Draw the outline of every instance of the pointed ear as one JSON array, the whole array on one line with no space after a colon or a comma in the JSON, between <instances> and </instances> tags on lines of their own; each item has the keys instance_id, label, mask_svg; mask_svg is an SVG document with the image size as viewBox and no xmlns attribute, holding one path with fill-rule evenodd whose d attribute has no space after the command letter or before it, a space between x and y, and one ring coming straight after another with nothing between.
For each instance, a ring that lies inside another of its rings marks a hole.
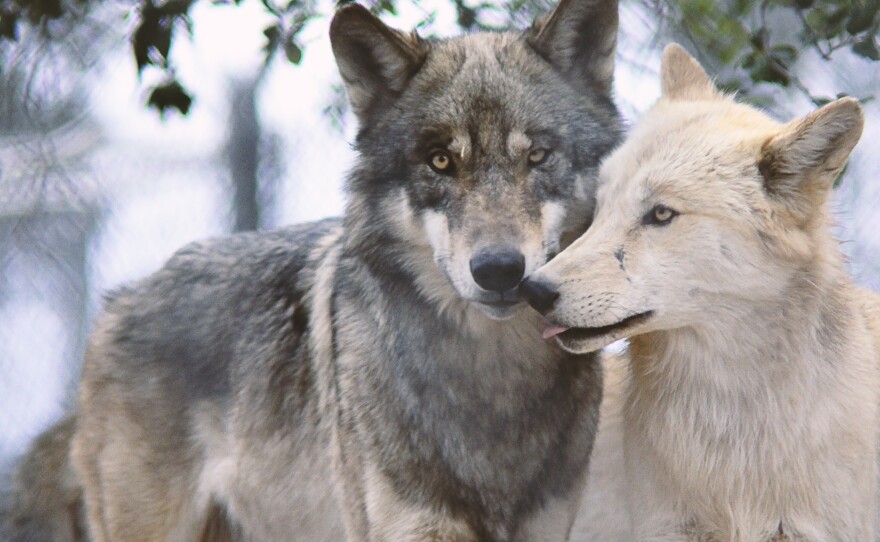
<instances>
[{"instance_id":1,"label":"pointed ear","mask_svg":"<svg viewBox=\"0 0 880 542\"><path fill-rule=\"evenodd\" d=\"M714 84L698 62L681 46L675 43L671 43L665 47L662 55L661 66L661 81L662 97L671 100L701 100L717 98L720 94Z\"/></svg>"},{"instance_id":2,"label":"pointed ear","mask_svg":"<svg viewBox=\"0 0 880 542\"><path fill-rule=\"evenodd\" d=\"M537 20L528 32L528 42L546 59L579 85L584 85L595 88L604 94L610 96L613 81L614 59L618 26L618 0L561 0L550 15Z\"/></svg>"},{"instance_id":3,"label":"pointed ear","mask_svg":"<svg viewBox=\"0 0 880 542\"><path fill-rule=\"evenodd\" d=\"M395 98L402 91L421 65L427 53L428 46L415 32L406 33L395 30L387 26L365 8L356 4L350 4L337 11L330 25L330 36L332 48L340 73L345 84L352 107L363 123L377 105Z\"/></svg>"},{"instance_id":4,"label":"pointed ear","mask_svg":"<svg viewBox=\"0 0 880 542\"><path fill-rule=\"evenodd\" d=\"M834 181L843 168L851 152L862 134L864 119L863 113L857 99L843 98L826 105L803 118L787 124L780 133L768 139L763 145L758 165L759 170L763 176L766 190L771 194L787 201L804 212L809 212L810 207L823 203Z\"/></svg>"}]
</instances>

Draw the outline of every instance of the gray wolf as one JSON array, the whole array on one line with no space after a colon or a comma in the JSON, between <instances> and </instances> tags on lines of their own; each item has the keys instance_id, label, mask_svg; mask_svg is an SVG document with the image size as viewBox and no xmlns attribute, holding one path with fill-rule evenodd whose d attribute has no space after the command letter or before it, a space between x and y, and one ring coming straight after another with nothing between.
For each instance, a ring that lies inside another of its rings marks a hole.
<instances>
[{"instance_id":1,"label":"gray wolf","mask_svg":"<svg viewBox=\"0 0 880 542\"><path fill-rule=\"evenodd\" d=\"M364 8L353 4L337 12L330 29L334 54L360 127L356 142L359 158L348 182L349 202L345 218L194 244L181 250L153 275L112 295L98 320L85 357L71 458L83 490L89 534L94 542L217 539L332 541L566 541L585 481L601 397L601 365L593 354L570 354L537 336L543 320L525 307L516 285L585 230L591 220L598 163L618 141L622 128L610 94L618 15L616 1L563 0L551 14L523 32L477 34L437 42L391 29Z\"/></svg>"},{"instance_id":2,"label":"gray wolf","mask_svg":"<svg viewBox=\"0 0 880 542\"><path fill-rule=\"evenodd\" d=\"M82 498L82 488L70 462L69 447L75 428L75 418L69 417L60 421L36 439L11 478L4 508L0 512L4 517L0 530L0 539L10 542L58 542L63 541L82 542L86 540L86 528Z\"/></svg>"},{"instance_id":3,"label":"gray wolf","mask_svg":"<svg viewBox=\"0 0 880 542\"><path fill-rule=\"evenodd\" d=\"M544 333L573 354L598 349L619 338L630 337L629 362L621 399L623 450L595 451L623 455L628 499L637 540L762 541L771 540L868 541L876 537L880 327L878 295L853 286L829 226L828 200L833 184L862 133L863 115L856 99L838 99L803 118L782 124L716 90L706 73L679 45L666 48L662 63L662 97L601 167L595 222L584 235L523 283L523 292L552 324Z\"/></svg>"}]
</instances>

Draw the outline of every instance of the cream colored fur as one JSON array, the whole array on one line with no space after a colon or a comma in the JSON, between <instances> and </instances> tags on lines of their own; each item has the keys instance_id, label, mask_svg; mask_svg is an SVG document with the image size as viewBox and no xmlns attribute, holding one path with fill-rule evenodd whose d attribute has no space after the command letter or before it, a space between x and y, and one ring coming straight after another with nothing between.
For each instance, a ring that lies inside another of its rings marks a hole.
<instances>
[{"instance_id":1,"label":"cream colored fur","mask_svg":"<svg viewBox=\"0 0 880 542\"><path fill-rule=\"evenodd\" d=\"M633 519L628 506L625 479L626 472L623 454L623 400L629 374L629 356L610 354L606 350L603 354L604 390L600 413L600 423L591 459L586 490L572 532L571 540L578 542L628 542L633 540Z\"/></svg>"},{"instance_id":2,"label":"cream colored fur","mask_svg":"<svg viewBox=\"0 0 880 542\"><path fill-rule=\"evenodd\" d=\"M718 92L700 67L682 48L672 45L663 53L663 96L628 138L603 164L596 219L588 232L530 278L554 287L561 295L546 317L556 325L578 328L557 336L564 348L576 352L600 348L621 337L631 337L628 366L614 365L594 454L586 502L630 509L636 540L764 542L770 540L877 541L880 317L879 296L853 287L829 227L827 201L832 185L861 134L863 118L856 100L840 99L799 120L782 125ZM578 520L579 532L588 540L626 540L617 515L611 523L594 509L588 521ZM624 503L613 502L618 494L626 495Z\"/></svg>"}]
</instances>

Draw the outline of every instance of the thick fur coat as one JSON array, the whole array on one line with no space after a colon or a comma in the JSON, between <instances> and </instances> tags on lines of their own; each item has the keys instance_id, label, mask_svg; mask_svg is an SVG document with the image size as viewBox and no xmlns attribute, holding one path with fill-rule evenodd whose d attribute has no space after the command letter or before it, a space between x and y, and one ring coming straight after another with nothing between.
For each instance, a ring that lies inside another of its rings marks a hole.
<instances>
[{"instance_id":1,"label":"thick fur coat","mask_svg":"<svg viewBox=\"0 0 880 542\"><path fill-rule=\"evenodd\" d=\"M624 460L592 481L590 493L625 496L637 541L868 541L877 539L877 473L880 391L879 296L853 286L829 226L828 198L834 181L862 133L863 117L856 99L841 99L783 125L717 91L701 67L679 46L669 46L663 56L661 99L602 165L596 220L587 233L525 282L523 289L554 325L545 332L570 352L586 352L630 336L628 367L615 362L622 387L618 404L602 408L613 416L602 425L622 432L622 449L597 449L596 462L613 466L607 454Z\"/></svg>"},{"instance_id":2,"label":"thick fur coat","mask_svg":"<svg viewBox=\"0 0 880 542\"><path fill-rule=\"evenodd\" d=\"M330 27L333 50L360 126L356 144L360 156L348 182L349 203L345 218L197 243L181 250L153 275L112 295L96 326L85 360L71 458L83 489L89 534L94 542L187 540L416 541L560 541L567 540L585 482L601 396L601 368L594 354L573 354L540 339L541 318L524 307L515 285L582 233L591 221L598 162L619 141L620 125L610 94L617 21L617 2L563 0L554 12L525 31L432 41L388 28L360 5L341 8Z\"/></svg>"}]
</instances>

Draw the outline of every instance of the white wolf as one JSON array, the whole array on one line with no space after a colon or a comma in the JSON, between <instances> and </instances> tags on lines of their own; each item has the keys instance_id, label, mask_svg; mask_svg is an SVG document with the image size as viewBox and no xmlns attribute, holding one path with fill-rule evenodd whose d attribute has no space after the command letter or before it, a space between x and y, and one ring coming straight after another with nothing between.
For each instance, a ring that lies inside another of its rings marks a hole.
<instances>
[{"instance_id":1,"label":"white wolf","mask_svg":"<svg viewBox=\"0 0 880 542\"><path fill-rule=\"evenodd\" d=\"M828 199L831 188L862 132L863 116L856 99L837 100L801 119L782 125L718 92L700 66L680 46L672 45L663 53L662 97L623 145L607 158L601 169L596 219L587 233L525 281L520 289L553 325L545 333L571 352L590 352L623 337L631 337L630 361L621 398L623 449L601 450L601 435L596 454L624 454L626 488L636 539L661 541L874 540L876 530L880 325L878 296L853 286L829 229ZM596 479L591 492L612 491L609 480Z\"/></svg>"}]
</instances>

